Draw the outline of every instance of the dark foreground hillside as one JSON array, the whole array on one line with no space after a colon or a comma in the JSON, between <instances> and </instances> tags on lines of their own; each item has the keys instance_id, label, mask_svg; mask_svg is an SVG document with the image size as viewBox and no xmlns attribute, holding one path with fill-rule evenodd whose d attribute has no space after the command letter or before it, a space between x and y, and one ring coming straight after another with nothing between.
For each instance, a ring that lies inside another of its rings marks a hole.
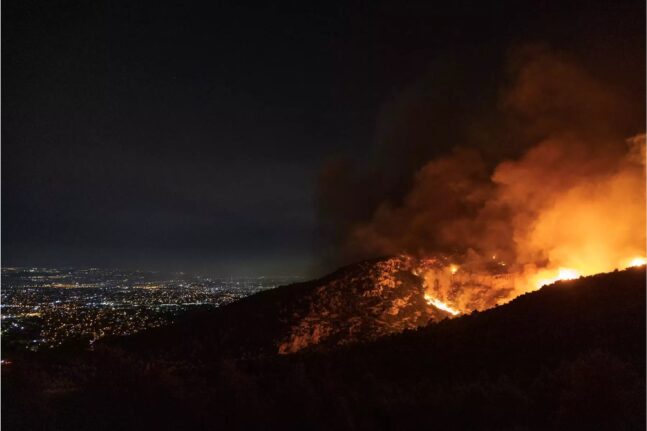
<instances>
[{"instance_id":1,"label":"dark foreground hillside","mask_svg":"<svg viewBox=\"0 0 647 431\"><path fill-rule=\"evenodd\" d=\"M645 267L560 283L521 297L504 306L366 342L317 351L307 349L292 355L280 355L261 350L231 348L237 340L216 341L200 333L213 333L213 328L200 326L212 321L203 317L180 328L99 346L95 351L73 355L53 354L21 358L2 377L2 429L94 429L333 429L584 430L640 430L645 426ZM241 343L251 347L279 329L257 325ZM272 308L255 305L268 315L254 323L272 317ZM264 295L250 300L263 302Z\"/></svg>"}]
</instances>

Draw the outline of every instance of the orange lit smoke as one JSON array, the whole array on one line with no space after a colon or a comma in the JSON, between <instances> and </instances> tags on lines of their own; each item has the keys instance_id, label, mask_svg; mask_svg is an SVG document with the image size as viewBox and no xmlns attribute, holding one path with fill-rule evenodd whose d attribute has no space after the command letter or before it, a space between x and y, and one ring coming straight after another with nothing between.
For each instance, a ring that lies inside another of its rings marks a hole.
<instances>
[{"instance_id":1,"label":"orange lit smoke","mask_svg":"<svg viewBox=\"0 0 647 431\"><path fill-rule=\"evenodd\" d=\"M560 279L570 279L645 263L646 190L645 185L645 136L642 129L633 135L623 121L627 107L619 96L573 64L539 50L519 62L514 83L503 97L502 104L520 139L533 142L520 157L500 162L490 169L476 151L458 148L450 155L430 161L417 172L412 186L401 201L383 200L368 221L357 223L350 231L343 246L357 255L394 255L405 253L417 257L422 263L417 272L426 279L426 301L450 312L488 308Z\"/></svg>"},{"instance_id":2,"label":"orange lit smoke","mask_svg":"<svg viewBox=\"0 0 647 431\"><path fill-rule=\"evenodd\" d=\"M628 140L627 153L615 160L610 158L582 173L576 171L583 168L578 157L571 162L559 143L547 142L533 149L519 162L501 164L492 179L505 187L500 199L508 205L522 209L511 219L518 271L522 272L516 280L518 290L533 289L560 279L569 279L633 266L645 258L645 166L644 162L645 134ZM544 177L555 175L560 181L552 181ZM525 204L535 208L526 210ZM571 148L578 148L574 142Z\"/></svg>"}]
</instances>

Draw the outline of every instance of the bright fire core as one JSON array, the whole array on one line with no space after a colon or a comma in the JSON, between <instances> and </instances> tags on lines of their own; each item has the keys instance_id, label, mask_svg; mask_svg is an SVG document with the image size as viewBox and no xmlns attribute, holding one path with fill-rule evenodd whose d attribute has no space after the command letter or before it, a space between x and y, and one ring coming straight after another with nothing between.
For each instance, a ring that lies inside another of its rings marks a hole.
<instances>
[{"instance_id":1,"label":"bright fire core","mask_svg":"<svg viewBox=\"0 0 647 431\"><path fill-rule=\"evenodd\" d=\"M519 158L500 162L491 173L471 172L467 168L478 165L479 159L460 152L429 162L420 169L410 192L400 206L386 205L380 208L372 221L354 230L351 245L360 245L378 255L406 252L414 254L415 274L424 278L425 302L453 315L491 308L509 302L518 296L557 282L647 264L646 231L645 134L629 137L623 144L619 137L598 137L587 132L583 136L557 134L540 141ZM447 203L439 208L440 201Z\"/></svg>"},{"instance_id":2,"label":"bright fire core","mask_svg":"<svg viewBox=\"0 0 647 431\"><path fill-rule=\"evenodd\" d=\"M460 312L460 311L453 308L447 304L437 299L436 299L429 295L425 294L425 299L429 305L431 305L439 309L447 312L455 316L461 313Z\"/></svg>"},{"instance_id":3,"label":"bright fire core","mask_svg":"<svg viewBox=\"0 0 647 431\"><path fill-rule=\"evenodd\" d=\"M530 292L560 281L572 280L602 272L610 271L616 268L605 268L586 267L580 269L561 267L555 269L545 268L539 270L532 268L526 268L526 272L507 272L496 275L480 272L473 272L468 269L463 269L454 263L446 267L433 259L424 259L419 261L414 273L423 277L425 284L424 299L428 305L448 313L453 317L477 310L484 310L508 302L523 293ZM647 265L647 257L632 257L624 260L625 265L618 265L618 269Z\"/></svg>"}]
</instances>

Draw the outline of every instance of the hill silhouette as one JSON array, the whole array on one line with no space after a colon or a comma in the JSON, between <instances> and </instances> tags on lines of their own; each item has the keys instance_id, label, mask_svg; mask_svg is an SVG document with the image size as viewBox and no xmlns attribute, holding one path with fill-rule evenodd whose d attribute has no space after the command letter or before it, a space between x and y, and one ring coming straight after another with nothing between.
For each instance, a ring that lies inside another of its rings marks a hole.
<instances>
[{"instance_id":1,"label":"hill silhouette","mask_svg":"<svg viewBox=\"0 0 647 431\"><path fill-rule=\"evenodd\" d=\"M411 272L411 261L402 257L369 260L344 267L320 279L276 288L253 295L228 306L213 310L206 310L188 315L172 326L150 330L131 337L109 340L108 343L122 346L127 349L148 349L159 354L182 356L195 353L196 345L202 346L207 350L199 352L200 356L209 355L256 356L292 353L303 350L324 350L354 343L368 341L443 320L450 314L427 303L424 299L423 280ZM178 340L169 345L168 338Z\"/></svg>"},{"instance_id":2,"label":"hill silhouette","mask_svg":"<svg viewBox=\"0 0 647 431\"><path fill-rule=\"evenodd\" d=\"M318 295L317 289L341 279L365 282L358 271L363 267L352 266L317 281L264 292L214 312L189 316L177 325L101 344L92 352L67 355L53 353L25 358L3 376L3 425L8 429L389 429L542 430L622 430L645 429L645 267L636 268L556 283L496 308L448 320L432 309L424 322L409 319L410 324L383 325L384 304L371 302L359 315L376 321L353 333L351 308L341 313L337 332L292 354L280 350L281 342L292 340L294 329L311 311L328 309L311 301L318 298L336 305L335 294ZM415 280L403 280L404 289L416 289ZM403 311L405 319L421 310ZM326 318L316 324L333 324L335 320Z\"/></svg>"}]
</instances>

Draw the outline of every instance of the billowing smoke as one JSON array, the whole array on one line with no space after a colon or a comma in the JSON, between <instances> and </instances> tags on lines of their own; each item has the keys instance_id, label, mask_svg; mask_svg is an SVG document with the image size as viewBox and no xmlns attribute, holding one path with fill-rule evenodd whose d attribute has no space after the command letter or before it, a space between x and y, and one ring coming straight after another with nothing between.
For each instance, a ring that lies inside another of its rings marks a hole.
<instances>
[{"instance_id":1,"label":"billowing smoke","mask_svg":"<svg viewBox=\"0 0 647 431\"><path fill-rule=\"evenodd\" d=\"M515 157L494 162L478 143L462 142L451 143L452 150L443 156L421 162L402 194L389 193L378 170L388 170L388 163L363 177L352 174L352 166L339 163L327 167L322 178L322 199L326 200L324 221L337 236L337 256L346 261L367 257L405 253L420 257L443 256L473 271L491 270L495 267L514 274L518 290L558 277L559 270L584 275L630 266L629 260L645 256L645 140L642 108L636 112L635 99L643 101L644 94L626 95L596 78L569 59L542 48L532 47L518 51L511 60L509 82L499 97L496 120L477 120L464 127L473 131L483 124L495 146L498 138L502 146L526 148Z\"/></svg>"}]
</instances>

